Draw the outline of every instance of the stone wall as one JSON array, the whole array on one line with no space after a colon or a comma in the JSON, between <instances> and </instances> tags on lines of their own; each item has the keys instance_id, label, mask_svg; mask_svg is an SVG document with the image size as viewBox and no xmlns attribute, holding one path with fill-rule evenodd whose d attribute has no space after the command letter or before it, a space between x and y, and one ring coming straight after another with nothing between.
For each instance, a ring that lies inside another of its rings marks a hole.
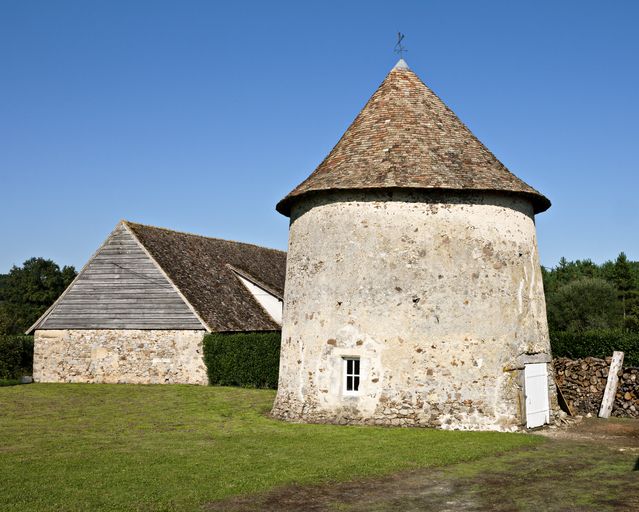
<instances>
[{"instance_id":1,"label":"stone wall","mask_svg":"<svg viewBox=\"0 0 639 512\"><path fill-rule=\"evenodd\" d=\"M588 414L597 415L602 401L606 385L611 358L602 359L590 357L586 358L573 360L565 358L558 358L554 360L554 364L557 382L566 400L576 414L584 415ZM611 416L622 417L639 417L639 367L625 367L619 374L619 383Z\"/></svg>"},{"instance_id":2,"label":"stone wall","mask_svg":"<svg viewBox=\"0 0 639 512\"><path fill-rule=\"evenodd\" d=\"M133 330L103 329L98 330L36 330L34 344L34 381L39 382L125 383L148 384L175 383L207 385L207 377L202 351L203 330Z\"/></svg>"},{"instance_id":3,"label":"stone wall","mask_svg":"<svg viewBox=\"0 0 639 512\"><path fill-rule=\"evenodd\" d=\"M504 196L393 192L366 193L348 192L311 196L292 208L289 242L279 385L273 415L295 421L431 426L460 429L515 430L525 423L523 368L527 362L550 362L550 350L532 206L526 199ZM362 379L357 397L344 393L343 357L360 357ZM555 388L550 371L549 394L552 406L556 407Z\"/></svg>"}]
</instances>

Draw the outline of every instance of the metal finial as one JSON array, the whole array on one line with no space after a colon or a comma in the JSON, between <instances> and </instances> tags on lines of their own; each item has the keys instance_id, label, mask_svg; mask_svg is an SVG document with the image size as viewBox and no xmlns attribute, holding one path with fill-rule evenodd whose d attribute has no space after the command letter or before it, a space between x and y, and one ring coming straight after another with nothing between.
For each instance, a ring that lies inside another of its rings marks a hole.
<instances>
[{"instance_id":1,"label":"metal finial","mask_svg":"<svg viewBox=\"0 0 639 512\"><path fill-rule=\"evenodd\" d=\"M400 32L398 32L398 40L395 46L394 51L395 53L399 54L400 58L403 58L404 54L408 51L402 44L403 38L404 40L405 35Z\"/></svg>"}]
</instances>

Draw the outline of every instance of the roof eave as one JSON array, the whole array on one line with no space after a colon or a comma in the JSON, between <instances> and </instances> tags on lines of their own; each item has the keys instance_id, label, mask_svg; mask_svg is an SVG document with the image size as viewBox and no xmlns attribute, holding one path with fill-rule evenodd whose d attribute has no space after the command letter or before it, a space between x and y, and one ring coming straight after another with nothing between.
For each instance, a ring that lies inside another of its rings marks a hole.
<instances>
[{"instance_id":1,"label":"roof eave","mask_svg":"<svg viewBox=\"0 0 639 512\"><path fill-rule=\"evenodd\" d=\"M287 217L290 217L291 203L293 198L287 196L281 200L276 204L275 208L277 212Z\"/></svg>"},{"instance_id":2,"label":"roof eave","mask_svg":"<svg viewBox=\"0 0 639 512\"><path fill-rule=\"evenodd\" d=\"M293 203L300 201L312 195L323 194L327 194L335 192L363 192L384 191L388 192L397 191L407 191L436 192L440 193L444 192L465 194L466 193L490 193L524 197L530 200L533 206L534 214L543 213L551 207L552 203L547 197L540 193L524 191L517 191L494 189L460 189L429 187L364 187L362 188L338 188L310 190L295 194L290 194L285 197L276 204L276 211L285 216L290 218Z\"/></svg>"}]
</instances>

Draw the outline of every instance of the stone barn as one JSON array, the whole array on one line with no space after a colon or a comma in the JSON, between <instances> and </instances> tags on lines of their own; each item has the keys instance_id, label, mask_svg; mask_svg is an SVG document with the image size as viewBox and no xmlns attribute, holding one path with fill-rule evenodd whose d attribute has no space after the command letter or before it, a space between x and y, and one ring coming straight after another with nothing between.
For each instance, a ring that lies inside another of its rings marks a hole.
<instances>
[{"instance_id":1,"label":"stone barn","mask_svg":"<svg viewBox=\"0 0 639 512\"><path fill-rule=\"evenodd\" d=\"M445 104L400 59L320 166L276 206L290 221L279 387L273 410L274 416L295 421L416 426L463 429L512 430L548 423L556 406L543 288L535 232L535 215L549 209L550 200L511 173L470 131Z\"/></svg>"},{"instance_id":2,"label":"stone barn","mask_svg":"<svg viewBox=\"0 0 639 512\"><path fill-rule=\"evenodd\" d=\"M206 332L279 331L281 327L282 303L285 273L286 253L249 244L200 236L122 221L79 273L77 277L51 308L29 330L35 333L34 362L34 380L40 382L173 383L207 384L207 378L202 351L203 336Z\"/></svg>"}]
</instances>

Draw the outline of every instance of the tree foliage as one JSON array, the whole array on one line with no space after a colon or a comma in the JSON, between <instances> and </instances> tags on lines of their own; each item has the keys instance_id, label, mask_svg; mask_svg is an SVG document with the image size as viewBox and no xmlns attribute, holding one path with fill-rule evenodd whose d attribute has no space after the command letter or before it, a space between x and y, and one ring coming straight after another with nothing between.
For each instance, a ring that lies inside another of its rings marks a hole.
<instances>
[{"instance_id":1,"label":"tree foliage","mask_svg":"<svg viewBox=\"0 0 639 512\"><path fill-rule=\"evenodd\" d=\"M570 262L563 257L554 269L542 268L550 332L581 332L593 329L622 329L626 331L639 332L639 262L629 261L623 252L614 260L598 265L589 260L578 260Z\"/></svg>"},{"instance_id":2,"label":"tree foliage","mask_svg":"<svg viewBox=\"0 0 639 512\"><path fill-rule=\"evenodd\" d=\"M593 329L609 329L621 326L621 309L617 299L617 291L614 286L601 278L581 277L558 288L547 305L548 320L551 330L577 332Z\"/></svg>"},{"instance_id":3,"label":"tree foliage","mask_svg":"<svg viewBox=\"0 0 639 512\"><path fill-rule=\"evenodd\" d=\"M22 376L32 374L33 360L33 336L15 335L0 335L0 380L10 380L17 379Z\"/></svg>"},{"instance_id":4,"label":"tree foliage","mask_svg":"<svg viewBox=\"0 0 639 512\"><path fill-rule=\"evenodd\" d=\"M58 265L51 260L40 258L32 258L24 262L21 267L13 266L8 274L0 275L0 334L22 334L27 329L49 308L77 275L74 266L64 266L61 270Z\"/></svg>"}]
</instances>

